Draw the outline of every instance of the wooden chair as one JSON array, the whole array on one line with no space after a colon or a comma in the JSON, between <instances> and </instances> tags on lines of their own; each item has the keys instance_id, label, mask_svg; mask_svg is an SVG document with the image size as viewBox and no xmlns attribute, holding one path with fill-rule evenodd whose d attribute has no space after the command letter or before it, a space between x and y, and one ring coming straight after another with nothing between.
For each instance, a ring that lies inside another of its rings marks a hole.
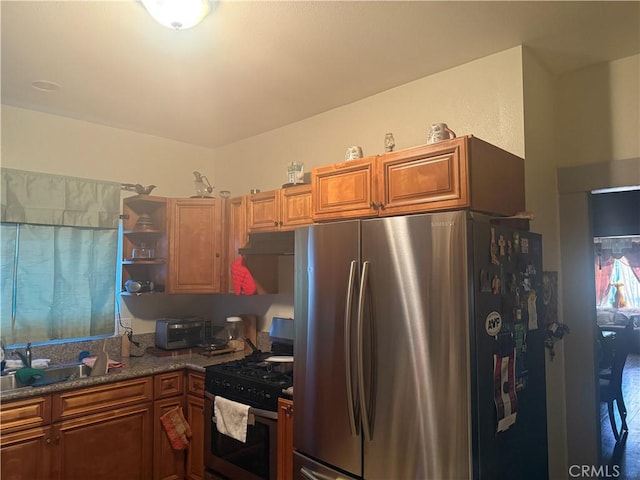
<instances>
[{"instance_id":1,"label":"wooden chair","mask_svg":"<svg viewBox=\"0 0 640 480\"><path fill-rule=\"evenodd\" d=\"M632 337L633 333L633 325L629 324L626 328L617 332L615 337L608 347L612 349L610 353L611 363L610 369L603 371L599 374L600 392L600 401L607 403L609 419L616 442L620 440L621 433L629 431L626 421L627 412L622 393L622 381L624 368L628 354L631 348ZM613 402L616 403L617 408L621 421L621 426L619 431L616 424Z\"/></svg>"}]
</instances>

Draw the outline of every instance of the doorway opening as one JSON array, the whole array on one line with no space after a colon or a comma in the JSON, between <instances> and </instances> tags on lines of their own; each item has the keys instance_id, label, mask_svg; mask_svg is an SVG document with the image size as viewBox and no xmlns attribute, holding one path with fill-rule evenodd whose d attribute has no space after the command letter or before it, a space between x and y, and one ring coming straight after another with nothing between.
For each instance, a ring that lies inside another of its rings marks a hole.
<instances>
[{"instance_id":1,"label":"doorway opening","mask_svg":"<svg viewBox=\"0 0 640 480\"><path fill-rule=\"evenodd\" d=\"M631 479L640 478L640 189L624 192L596 194L591 195L591 213L594 236L594 258L596 313L596 320L599 336L598 350L600 394L600 419L602 464L608 466L619 479ZM602 388L611 382L612 358L611 345L626 345L627 354L621 378L622 412L626 408L625 422L628 430L624 432L622 415L616 401L610 414L606 399L610 391ZM629 342L623 343L621 338L628 338ZM615 433L611 421L616 425Z\"/></svg>"}]
</instances>

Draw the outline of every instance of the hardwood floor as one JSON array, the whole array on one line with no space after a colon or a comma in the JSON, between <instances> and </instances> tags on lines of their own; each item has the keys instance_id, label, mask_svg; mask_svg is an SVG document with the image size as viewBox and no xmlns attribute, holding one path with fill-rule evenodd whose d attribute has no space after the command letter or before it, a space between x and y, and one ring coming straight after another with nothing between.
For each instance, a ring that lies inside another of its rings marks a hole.
<instances>
[{"instance_id":1,"label":"hardwood floor","mask_svg":"<svg viewBox=\"0 0 640 480\"><path fill-rule=\"evenodd\" d=\"M640 354L632 354L628 356L623 375L623 395L627 410L628 433L622 436L620 441L616 444L609 420L606 402L602 403L600 411L601 425L602 465L618 466L620 473L616 478L620 480L635 480L640 479ZM617 425L620 425L620 420L616 411Z\"/></svg>"}]
</instances>

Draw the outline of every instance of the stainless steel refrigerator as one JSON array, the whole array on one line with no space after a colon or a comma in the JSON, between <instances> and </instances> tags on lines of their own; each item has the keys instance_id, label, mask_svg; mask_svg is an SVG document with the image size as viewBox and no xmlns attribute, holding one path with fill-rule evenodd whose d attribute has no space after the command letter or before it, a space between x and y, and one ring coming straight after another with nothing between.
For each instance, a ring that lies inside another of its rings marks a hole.
<instances>
[{"instance_id":1,"label":"stainless steel refrigerator","mask_svg":"<svg viewBox=\"0 0 640 480\"><path fill-rule=\"evenodd\" d=\"M544 306L542 291L541 237L533 232L513 230L485 216L465 211L327 223L295 230L295 259L294 478L309 480L335 478L377 480L429 479L547 479L547 454L544 355Z\"/></svg>"}]
</instances>

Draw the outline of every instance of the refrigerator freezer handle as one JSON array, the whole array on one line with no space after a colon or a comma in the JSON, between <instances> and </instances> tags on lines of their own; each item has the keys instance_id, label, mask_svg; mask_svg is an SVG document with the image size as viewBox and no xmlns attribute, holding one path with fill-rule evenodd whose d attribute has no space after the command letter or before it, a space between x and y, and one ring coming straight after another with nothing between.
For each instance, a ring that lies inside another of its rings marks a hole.
<instances>
[{"instance_id":1,"label":"refrigerator freezer handle","mask_svg":"<svg viewBox=\"0 0 640 480\"><path fill-rule=\"evenodd\" d=\"M363 262L362 272L359 295L357 319L357 360L358 388L363 432L365 441L371 442L371 429L369 423L369 417L366 402L364 375L364 361L363 357L364 353L364 331L363 320L365 307L366 287L368 280L369 267L370 263L368 260Z\"/></svg>"},{"instance_id":2,"label":"refrigerator freezer handle","mask_svg":"<svg viewBox=\"0 0 640 480\"><path fill-rule=\"evenodd\" d=\"M348 407L349 419L351 435L356 437L359 433L359 429L356 420L356 406L353 397L353 380L351 374L352 370L351 347L351 326L352 308L357 262L354 260L351 262L345 302L344 335L345 373L346 371L346 388Z\"/></svg>"}]
</instances>

